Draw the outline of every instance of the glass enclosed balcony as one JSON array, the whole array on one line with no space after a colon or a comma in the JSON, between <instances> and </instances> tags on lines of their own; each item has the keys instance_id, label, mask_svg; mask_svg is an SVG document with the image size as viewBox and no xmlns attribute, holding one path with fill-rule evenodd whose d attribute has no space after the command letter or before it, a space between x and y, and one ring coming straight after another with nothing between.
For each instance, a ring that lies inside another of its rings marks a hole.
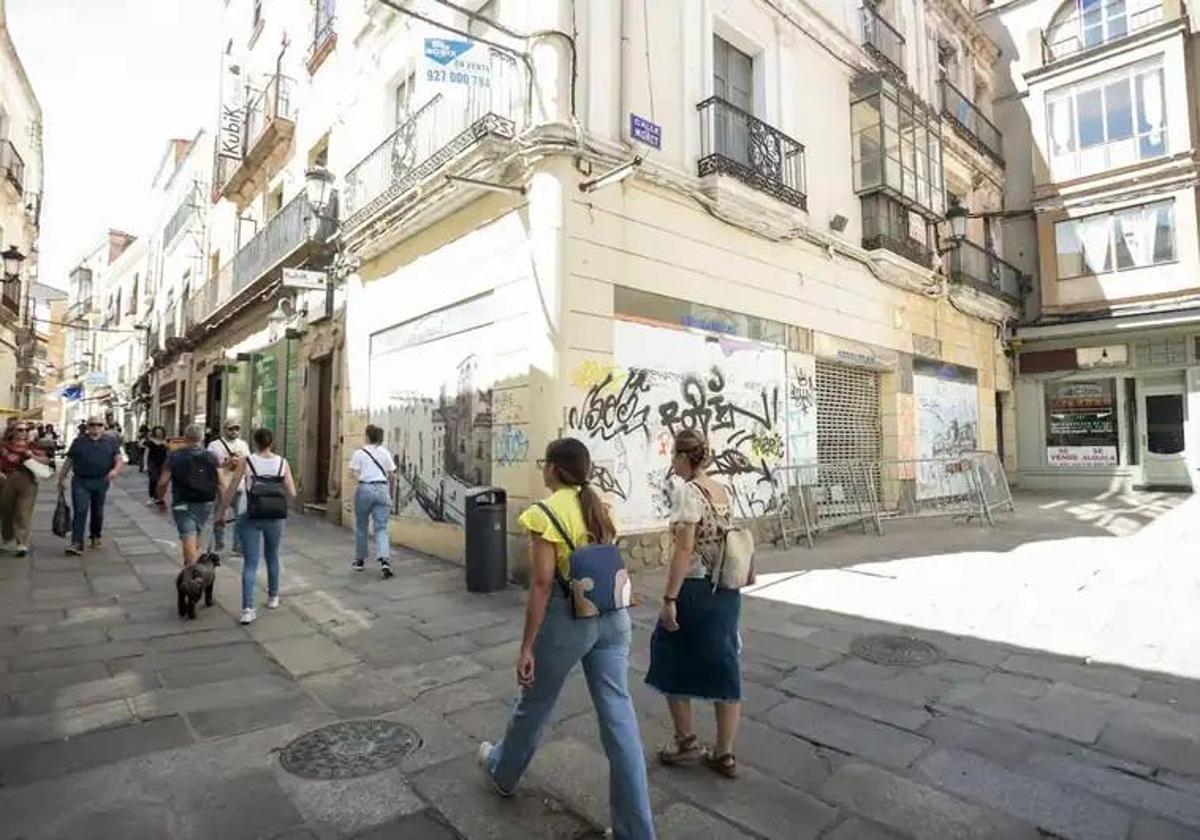
<instances>
[{"instance_id":1,"label":"glass enclosed balcony","mask_svg":"<svg viewBox=\"0 0 1200 840\"><path fill-rule=\"evenodd\" d=\"M941 122L939 116L920 101L913 93L882 74L872 74L856 79L851 88L852 150L854 189L858 194L883 193L930 219L941 218L945 210L943 175Z\"/></svg>"}]
</instances>

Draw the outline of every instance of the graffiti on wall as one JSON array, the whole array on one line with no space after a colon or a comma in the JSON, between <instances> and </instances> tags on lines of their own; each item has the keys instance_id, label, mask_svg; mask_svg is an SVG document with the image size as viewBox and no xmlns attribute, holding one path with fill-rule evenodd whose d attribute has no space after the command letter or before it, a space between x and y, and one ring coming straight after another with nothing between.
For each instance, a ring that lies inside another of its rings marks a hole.
<instances>
[{"instance_id":1,"label":"graffiti on wall","mask_svg":"<svg viewBox=\"0 0 1200 840\"><path fill-rule=\"evenodd\" d=\"M805 401L791 390L789 376L798 372L812 379L812 362L790 364L782 348L731 338L713 340L700 333L621 321L614 324L614 366L588 362L571 376L582 396L567 411L568 431L588 444L596 464L592 481L613 498L623 528L656 527L669 514L674 479L669 472L674 434L689 428L706 434L715 455L710 471L734 487L740 508L747 514L763 514L775 508L774 483L776 470L794 456L805 457L808 436L800 405L812 408L811 389ZM812 438L815 442L815 412L812 420Z\"/></svg>"},{"instance_id":2,"label":"graffiti on wall","mask_svg":"<svg viewBox=\"0 0 1200 840\"><path fill-rule=\"evenodd\" d=\"M463 523L464 495L470 487L491 484L493 459L497 454L513 459L529 446L521 429L506 424L497 439L493 437L492 381L486 357L477 354L476 348L488 346L490 326L485 295L372 335L370 366L370 420L384 429L385 443L397 459L398 484L394 510L399 516L412 516L440 522Z\"/></svg>"}]
</instances>

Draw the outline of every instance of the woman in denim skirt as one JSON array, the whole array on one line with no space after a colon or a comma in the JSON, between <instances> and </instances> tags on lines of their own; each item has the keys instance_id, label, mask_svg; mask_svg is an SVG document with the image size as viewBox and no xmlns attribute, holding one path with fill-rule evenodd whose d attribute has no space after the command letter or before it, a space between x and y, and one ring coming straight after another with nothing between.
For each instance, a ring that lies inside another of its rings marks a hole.
<instances>
[{"instance_id":1,"label":"woman in denim skirt","mask_svg":"<svg viewBox=\"0 0 1200 840\"><path fill-rule=\"evenodd\" d=\"M671 765L700 761L719 774L733 779L738 774L733 749L741 714L740 649L739 626L740 592L714 588L710 575L711 568L721 557L724 534L731 523L729 491L706 474L713 455L702 433L686 429L675 436L672 469L685 482L674 494L670 519L674 544L659 621L651 637L651 661L645 682L665 694L674 727L674 742L658 751L661 763ZM693 727L692 699L715 702L717 741L710 749L702 749Z\"/></svg>"}]
</instances>

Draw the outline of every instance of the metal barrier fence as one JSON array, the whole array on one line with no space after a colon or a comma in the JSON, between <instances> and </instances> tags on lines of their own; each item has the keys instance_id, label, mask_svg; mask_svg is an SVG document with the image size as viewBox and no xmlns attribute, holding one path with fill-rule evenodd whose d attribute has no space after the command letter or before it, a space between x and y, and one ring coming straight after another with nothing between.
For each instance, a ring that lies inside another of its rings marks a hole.
<instances>
[{"instance_id":1,"label":"metal barrier fence","mask_svg":"<svg viewBox=\"0 0 1200 840\"><path fill-rule=\"evenodd\" d=\"M882 534L884 520L949 516L967 519L979 518L986 525L994 524L993 512L1004 509L1015 510L1009 485L997 454L989 452L968 452L953 456L917 459L893 459L860 462L810 463L785 466L774 472L778 503L775 508L784 547L790 547L791 538L802 535L811 548L814 534L854 525Z\"/></svg>"}]
</instances>

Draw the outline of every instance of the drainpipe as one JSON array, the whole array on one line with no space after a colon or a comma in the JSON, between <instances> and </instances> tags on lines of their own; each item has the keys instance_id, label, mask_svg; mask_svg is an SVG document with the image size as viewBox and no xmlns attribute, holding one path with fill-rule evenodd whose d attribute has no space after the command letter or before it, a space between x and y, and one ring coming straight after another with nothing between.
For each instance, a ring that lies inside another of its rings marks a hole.
<instances>
[{"instance_id":1,"label":"drainpipe","mask_svg":"<svg viewBox=\"0 0 1200 840\"><path fill-rule=\"evenodd\" d=\"M617 107L620 138L629 149L634 147L629 121L626 116L630 109L629 94L630 79L633 61L631 39L628 27L632 15L631 0L619 0L620 57L619 99Z\"/></svg>"}]
</instances>

